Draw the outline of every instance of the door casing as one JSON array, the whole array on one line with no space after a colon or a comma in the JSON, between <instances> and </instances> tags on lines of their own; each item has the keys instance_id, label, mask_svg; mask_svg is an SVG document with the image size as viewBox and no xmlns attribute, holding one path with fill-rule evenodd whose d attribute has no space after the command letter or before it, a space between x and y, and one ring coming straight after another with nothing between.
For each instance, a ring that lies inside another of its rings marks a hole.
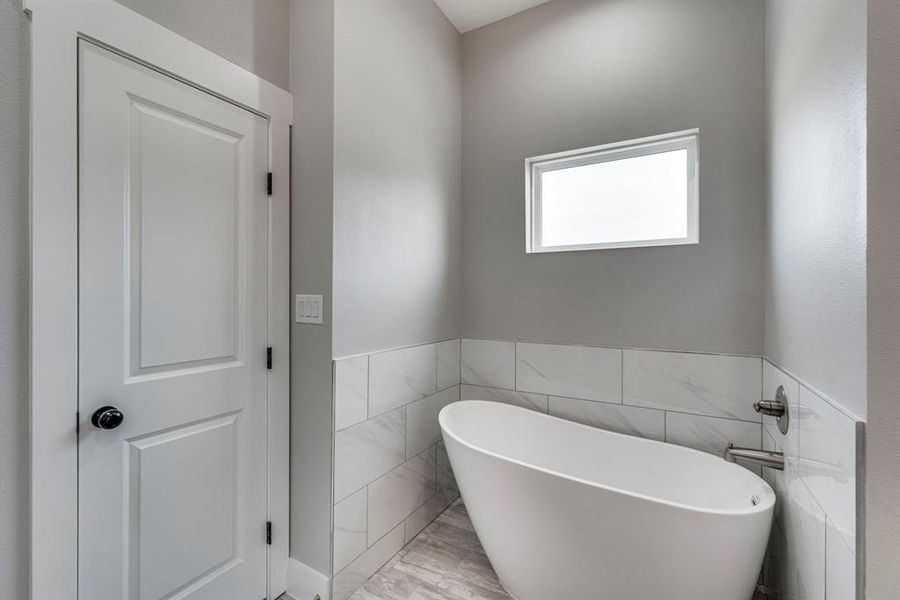
<instances>
[{"instance_id":1,"label":"door casing","mask_svg":"<svg viewBox=\"0 0 900 600\"><path fill-rule=\"evenodd\" d=\"M273 176L273 191L269 201L268 340L275 358L268 374L268 513L274 529L268 559L268 598L274 598L285 590L288 555L289 507L289 221L290 201L289 146L293 107L291 94L111 0L76 2L64 0L25 0L24 7L32 20L31 185L31 488L31 597L77 600L78 471L76 430L78 399L78 301L77 248L78 98L77 39L87 39L269 119L269 169Z\"/></svg>"}]
</instances>

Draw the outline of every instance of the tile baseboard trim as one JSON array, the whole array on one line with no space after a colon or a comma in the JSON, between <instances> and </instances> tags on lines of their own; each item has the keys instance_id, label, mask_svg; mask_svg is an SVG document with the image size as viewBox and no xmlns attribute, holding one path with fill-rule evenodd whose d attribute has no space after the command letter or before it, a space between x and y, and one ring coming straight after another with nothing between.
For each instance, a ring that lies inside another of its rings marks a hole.
<instances>
[{"instance_id":1,"label":"tile baseboard trim","mask_svg":"<svg viewBox=\"0 0 900 600\"><path fill-rule=\"evenodd\" d=\"M317 596L322 600L330 600L330 578L325 575L293 558L289 558L287 569L287 593L296 600L313 600Z\"/></svg>"}]
</instances>

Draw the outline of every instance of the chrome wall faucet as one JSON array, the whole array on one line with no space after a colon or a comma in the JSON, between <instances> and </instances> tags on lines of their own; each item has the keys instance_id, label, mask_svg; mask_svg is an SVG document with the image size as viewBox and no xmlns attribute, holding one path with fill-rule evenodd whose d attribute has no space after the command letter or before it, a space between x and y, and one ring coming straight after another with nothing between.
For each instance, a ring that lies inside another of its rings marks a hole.
<instances>
[{"instance_id":1,"label":"chrome wall faucet","mask_svg":"<svg viewBox=\"0 0 900 600\"><path fill-rule=\"evenodd\" d=\"M737 458L779 470L784 470L784 453L757 449L736 447L731 442L724 452L723 457L726 461L735 462ZM787 434L790 416L787 395L782 385L777 387L775 400L761 400L753 404L755 411L764 415L776 417L779 430L782 434Z\"/></svg>"},{"instance_id":2,"label":"chrome wall faucet","mask_svg":"<svg viewBox=\"0 0 900 600\"><path fill-rule=\"evenodd\" d=\"M757 464L779 470L784 470L784 456L782 452L769 451L749 448L736 447L730 442L723 455L724 459L729 462L735 462L739 458Z\"/></svg>"},{"instance_id":3,"label":"chrome wall faucet","mask_svg":"<svg viewBox=\"0 0 900 600\"><path fill-rule=\"evenodd\" d=\"M758 413L769 416L776 416L779 430L782 434L786 434L788 430L790 415L787 396L783 386L779 385L776 391L775 400L761 400L753 404L754 410Z\"/></svg>"}]
</instances>

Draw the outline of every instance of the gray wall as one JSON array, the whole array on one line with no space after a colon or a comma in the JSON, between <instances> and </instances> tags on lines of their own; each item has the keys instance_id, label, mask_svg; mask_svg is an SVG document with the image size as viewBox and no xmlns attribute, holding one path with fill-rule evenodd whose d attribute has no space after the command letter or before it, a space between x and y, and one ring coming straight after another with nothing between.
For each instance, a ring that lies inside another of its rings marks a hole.
<instances>
[{"instance_id":1,"label":"gray wall","mask_svg":"<svg viewBox=\"0 0 900 600\"><path fill-rule=\"evenodd\" d=\"M288 84L288 0L115 0L124 5L275 84L286 89Z\"/></svg>"},{"instance_id":2,"label":"gray wall","mask_svg":"<svg viewBox=\"0 0 900 600\"><path fill-rule=\"evenodd\" d=\"M460 36L433 2L343 0L335 4L334 97L334 355L339 357L459 336L460 240Z\"/></svg>"},{"instance_id":3,"label":"gray wall","mask_svg":"<svg viewBox=\"0 0 900 600\"><path fill-rule=\"evenodd\" d=\"M867 597L872 600L900 598L900 452L900 339L897 334L900 329L900 181L900 33L900 5L894 0L870 0L868 4L868 91L867 111L868 133L868 256L867 260L868 324L868 371L867 518Z\"/></svg>"},{"instance_id":4,"label":"gray wall","mask_svg":"<svg viewBox=\"0 0 900 600\"><path fill-rule=\"evenodd\" d=\"M290 2L291 64L290 82L294 100L294 125L292 133L292 266L292 293L321 293L325 295L324 326L292 323L291 430L291 556L322 573L330 573L332 441L332 318L330 300L332 293L333 152L334 6L330 0L322 1Z\"/></svg>"},{"instance_id":5,"label":"gray wall","mask_svg":"<svg viewBox=\"0 0 900 600\"><path fill-rule=\"evenodd\" d=\"M29 343L28 278L29 269L28 170L29 27L19 0L0 0L0 165L0 541L0 598L28 598L28 493L29 365L27 360ZM122 0L123 3L230 60L279 85L286 86L288 78L287 0L268 0L257 2L246 0Z\"/></svg>"},{"instance_id":6,"label":"gray wall","mask_svg":"<svg viewBox=\"0 0 900 600\"><path fill-rule=\"evenodd\" d=\"M29 26L19 0L0 0L0 598L27 598L29 573L28 556L29 404L29 364L27 359L29 343L28 279L29 267L28 168Z\"/></svg>"},{"instance_id":7,"label":"gray wall","mask_svg":"<svg viewBox=\"0 0 900 600\"><path fill-rule=\"evenodd\" d=\"M467 337L573 342L601 345L760 354L763 340L764 24L764 3L752 1L714 2L693 0L569 1L551 2L463 35L463 274L462 332ZM524 159L530 156L685 129L700 127L700 245L526 255L524 251Z\"/></svg>"},{"instance_id":8,"label":"gray wall","mask_svg":"<svg viewBox=\"0 0 900 600\"><path fill-rule=\"evenodd\" d=\"M866 417L866 6L864 2L810 2L803 0L769 0L767 7L767 135L768 193L766 239L765 356L858 415Z\"/></svg>"}]
</instances>

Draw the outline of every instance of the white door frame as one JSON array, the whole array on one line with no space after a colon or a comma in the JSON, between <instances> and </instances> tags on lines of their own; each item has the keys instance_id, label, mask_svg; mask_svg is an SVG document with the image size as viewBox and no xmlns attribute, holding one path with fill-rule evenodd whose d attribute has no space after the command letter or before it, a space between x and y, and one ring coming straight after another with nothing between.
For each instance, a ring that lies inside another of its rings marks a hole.
<instances>
[{"instance_id":1,"label":"white door frame","mask_svg":"<svg viewBox=\"0 0 900 600\"><path fill-rule=\"evenodd\" d=\"M31 593L32 599L77 600L78 471L76 425L78 402L78 265L77 241L78 105L77 40L88 39L269 119L269 169L273 174L273 193L269 202L269 302L268 339L274 353L273 369L268 374L268 513L273 525L273 543L268 550L270 600L285 590L288 553L289 425L289 142L293 108L291 94L111 0L24 0L32 21L31 194Z\"/></svg>"}]
</instances>

